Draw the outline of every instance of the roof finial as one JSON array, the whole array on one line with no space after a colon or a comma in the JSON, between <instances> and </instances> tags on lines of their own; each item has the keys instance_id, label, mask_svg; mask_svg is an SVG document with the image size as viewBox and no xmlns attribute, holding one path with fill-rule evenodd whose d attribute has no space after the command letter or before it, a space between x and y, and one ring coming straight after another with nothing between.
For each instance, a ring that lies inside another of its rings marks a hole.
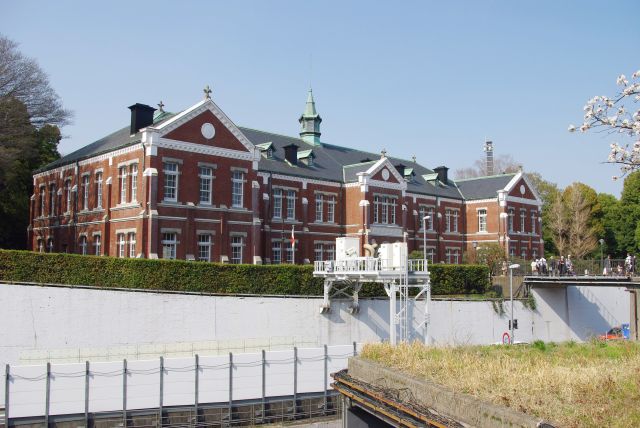
<instances>
[{"instance_id":1,"label":"roof finial","mask_svg":"<svg viewBox=\"0 0 640 428\"><path fill-rule=\"evenodd\" d=\"M212 91L209 86L208 84L203 90L205 94L205 99L211 99L210 93L211 95Z\"/></svg>"},{"instance_id":2,"label":"roof finial","mask_svg":"<svg viewBox=\"0 0 640 428\"><path fill-rule=\"evenodd\" d=\"M387 150L383 148L381 152L381 158L386 158L387 151L385 151Z\"/></svg>"},{"instance_id":3,"label":"roof finial","mask_svg":"<svg viewBox=\"0 0 640 428\"><path fill-rule=\"evenodd\" d=\"M412 162L414 163L418 162L417 161L416 155L413 155L412 158Z\"/></svg>"},{"instance_id":4,"label":"roof finial","mask_svg":"<svg viewBox=\"0 0 640 428\"><path fill-rule=\"evenodd\" d=\"M159 108L159 112L164 112L164 111L163 107L165 106L163 102L161 100L157 105Z\"/></svg>"}]
</instances>

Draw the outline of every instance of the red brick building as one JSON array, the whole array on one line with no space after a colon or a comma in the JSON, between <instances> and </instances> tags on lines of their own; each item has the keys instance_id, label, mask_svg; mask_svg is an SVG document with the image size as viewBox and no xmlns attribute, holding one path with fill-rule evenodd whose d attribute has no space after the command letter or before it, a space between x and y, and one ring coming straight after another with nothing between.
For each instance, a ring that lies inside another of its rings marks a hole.
<instances>
[{"instance_id":1,"label":"red brick building","mask_svg":"<svg viewBox=\"0 0 640 428\"><path fill-rule=\"evenodd\" d=\"M302 263L334 257L336 236L357 236L381 243L408 240L409 250L422 249L426 223L427 256L435 262L461 263L463 252L472 248L473 242L500 242L510 254L530 258L542 253L540 200L522 172L455 182L448 178L446 166L429 169L415 162L356 150L319 141L321 118L317 113L311 91L300 120L301 130L299 139L236 126L209 97L176 115L141 104L131 105L131 124L52 163L34 174L34 193L31 199L29 242L34 250L125 257L168 258L245 263ZM296 244L292 248L292 230Z\"/></svg>"}]
</instances>

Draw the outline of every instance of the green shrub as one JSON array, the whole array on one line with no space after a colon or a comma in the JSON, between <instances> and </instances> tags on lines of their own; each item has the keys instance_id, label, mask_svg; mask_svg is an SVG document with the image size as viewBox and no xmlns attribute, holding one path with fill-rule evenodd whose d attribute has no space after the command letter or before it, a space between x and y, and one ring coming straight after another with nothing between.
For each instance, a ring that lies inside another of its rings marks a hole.
<instances>
[{"instance_id":1,"label":"green shrub","mask_svg":"<svg viewBox=\"0 0 640 428\"><path fill-rule=\"evenodd\" d=\"M59 253L47 254L24 251L0 250L0 280L6 281L82 285L110 288L129 288L231 294L292 295L319 296L323 291L323 279L313 277L313 267L308 265L237 265L174 260L125 259L107 257L86 256ZM463 294L484 293L489 285L488 270L485 266L467 265L449 265L435 264L430 266L432 282L432 294ZM360 297L373 297L386 296L381 284L364 284L360 293Z\"/></svg>"}]
</instances>

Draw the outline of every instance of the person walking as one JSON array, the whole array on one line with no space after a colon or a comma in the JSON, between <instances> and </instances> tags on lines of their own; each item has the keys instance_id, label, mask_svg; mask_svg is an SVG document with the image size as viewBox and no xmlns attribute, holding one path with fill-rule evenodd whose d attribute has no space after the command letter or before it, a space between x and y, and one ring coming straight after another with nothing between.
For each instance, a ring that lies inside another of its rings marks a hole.
<instances>
[{"instance_id":1,"label":"person walking","mask_svg":"<svg viewBox=\"0 0 640 428\"><path fill-rule=\"evenodd\" d=\"M609 254L605 260L604 263L603 275L607 276L611 276L613 274L612 269L612 264L611 255Z\"/></svg>"},{"instance_id":2,"label":"person walking","mask_svg":"<svg viewBox=\"0 0 640 428\"><path fill-rule=\"evenodd\" d=\"M561 256L559 261L558 264L558 270L559 276L564 276L566 273L566 265L565 261L564 256Z\"/></svg>"},{"instance_id":3,"label":"person walking","mask_svg":"<svg viewBox=\"0 0 640 428\"><path fill-rule=\"evenodd\" d=\"M550 275L552 276L556 276L557 274L556 270L557 268L557 262L554 256L551 256L550 263Z\"/></svg>"}]
</instances>

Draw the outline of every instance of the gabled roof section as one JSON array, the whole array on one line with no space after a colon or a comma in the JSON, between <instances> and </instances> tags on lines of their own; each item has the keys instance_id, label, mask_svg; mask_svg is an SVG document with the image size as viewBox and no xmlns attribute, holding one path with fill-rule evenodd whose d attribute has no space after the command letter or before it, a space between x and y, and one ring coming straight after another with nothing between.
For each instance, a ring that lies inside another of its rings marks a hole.
<instances>
[{"instance_id":1,"label":"gabled roof section","mask_svg":"<svg viewBox=\"0 0 640 428\"><path fill-rule=\"evenodd\" d=\"M370 161L368 162L363 162L355 164L343 166L343 179L345 183L354 182L358 182L358 174L365 172L372 166L377 162L375 161Z\"/></svg>"},{"instance_id":2,"label":"gabled roof section","mask_svg":"<svg viewBox=\"0 0 640 428\"><path fill-rule=\"evenodd\" d=\"M504 174L480 177L458 180L455 183L466 200L490 199L498 197L498 191L503 190L507 187L517 174Z\"/></svg>"},{"instance_id":3,"label":"gabled roof section","mask_svg":"<svg viewBox=\"0 0 640 428\"><path fill-rule=\"evenodd\" d=\"M512 191L516 184L522 179L524 180L526 184L529 188L538 202L542 202L542 201L538 193L536 188L527 177L526 173L519 171L506 186L505 190L507 194Z\"/></svg>"},{"instance_id":4,"label":"gabled roof section","mask_svg":"<svg viewBox=\"0 0 640 428\"><path fill-rule=\"evenodd\" d=\"M372 165L366 172L366 173L372 177L380 171L385 168L389 170L390 174L395 178L397 182L401 183L405 182L404 178L398 171L391 161L386 156L381 158Z\"/></svg>"},{"instance_id":5,"label":"gabled roof section","mask_svg":"<svg viewBox=\"0 0 640 428\"><path fill-rule=\"evenodd\" d=\"M255 146L229 118L210 98L206 98L193 106L174 116L170 119L162 123L158 126L152 126L153 129L159 131L161 137L167 134L208 110L218 119L249 152L254 152Z\"/></svg>"},{"instance_id":6,"label":"gabled roof section","mask_svg":"<svg viewBox=\"0 0 640 428\"><path fill-rule=\"evenodd\" d=\"M273 148L273 143L271 142L266 142L268 143L256 144L255 146L262 151L269 150L267 149Z\"/></svg>"},{"instance_id":7,"label":"gabled roof section","mask_svg":"<svg viewBox=\"0 0 640 428\"><path fill-rule=\"evenodd\" d=\"M297 158L300 159L304 159L310 157L315 157L315 156L312 149L307 149L309 150L302 150L297 152Z\"/></svg>"}]
</instances>

